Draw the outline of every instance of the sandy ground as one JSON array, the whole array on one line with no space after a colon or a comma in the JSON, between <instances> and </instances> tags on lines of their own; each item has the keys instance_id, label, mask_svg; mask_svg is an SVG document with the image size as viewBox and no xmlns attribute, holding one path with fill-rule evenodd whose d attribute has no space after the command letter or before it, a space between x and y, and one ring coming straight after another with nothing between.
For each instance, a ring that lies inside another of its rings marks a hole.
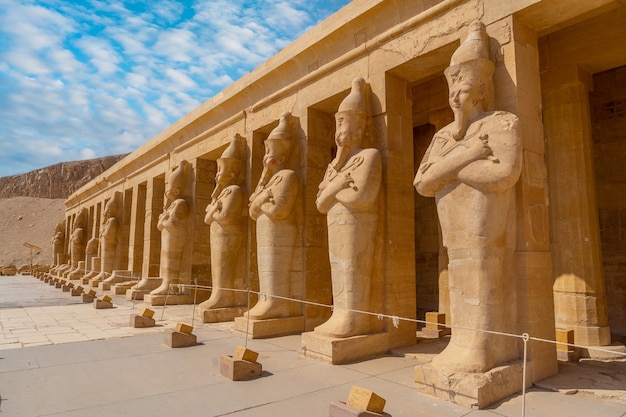
<instances>
[{"instance_id":1,"label":"sandy ground","mask_svg":"<svg viewBox=\"0 0 626 417\"><path fill-rule=\"evenodd\" d=\"M14 264L18 267L25 264L29 264L30 250L22 244L26 242L41 247L41 252L33 251L33 264L50 264L52 260L52 245L51 241L56 224L64 219L65 199L51 199L27 197L16 197L0 199L0 265Z\"/></svg>"}]
</instances>

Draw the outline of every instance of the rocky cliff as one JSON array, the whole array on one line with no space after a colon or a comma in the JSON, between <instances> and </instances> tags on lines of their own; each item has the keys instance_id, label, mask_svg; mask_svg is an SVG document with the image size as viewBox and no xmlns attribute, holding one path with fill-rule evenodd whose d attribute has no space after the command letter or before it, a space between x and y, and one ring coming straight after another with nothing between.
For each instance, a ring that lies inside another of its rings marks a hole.
<instances>
[{"instance_id":1,"label":"rocky cliff","mask_svg":"<svg viewBox=\"0 0 626 417\"><path fill-rule=\"evenodd\" d=\"M75 191L122 159L126 154L94 159L60 163L23 174L0 178L0 198L27 197L33 197L53 199L65 199Z\"/></svg>"}]
</instances>

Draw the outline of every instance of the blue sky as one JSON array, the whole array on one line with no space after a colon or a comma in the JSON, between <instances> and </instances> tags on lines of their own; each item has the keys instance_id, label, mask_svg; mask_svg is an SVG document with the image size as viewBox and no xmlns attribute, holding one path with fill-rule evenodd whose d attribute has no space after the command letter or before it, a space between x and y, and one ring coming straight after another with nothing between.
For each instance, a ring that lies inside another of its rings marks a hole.
<instances>
[{"instance_id":1,"label":"blue sky","mask_svg":"<svg viewBox=\"0 0 626 417\"><path fill-rule=\"evenodd\" d=\"M321 21L347 4L349 0L209 0L200 1L146 0L34 1L0 0L0 177L27 172L56 163L130 152L264 61Z\"/></svg>"}]
</instances>

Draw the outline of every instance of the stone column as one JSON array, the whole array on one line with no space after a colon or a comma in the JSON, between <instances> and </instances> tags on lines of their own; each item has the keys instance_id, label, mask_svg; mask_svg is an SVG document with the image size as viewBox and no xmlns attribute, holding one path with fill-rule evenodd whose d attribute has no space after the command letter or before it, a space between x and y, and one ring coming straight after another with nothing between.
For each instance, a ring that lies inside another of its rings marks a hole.
<instances>
[{"instance_id":1,"label":"stone column","mask_svg":"<svg viewBox=\"0 0 626 417\"><path fill-rule=\"evenodd\" d=\"M147 206L145 211L144 226L144 253L142 269L142 277L158 277L159 273L161 242L161 234L157 227L158 218L163 209L165 185L164 177L157 177L147 184L146 198Z\"/></svg>"},{"instance_id":2,"label":"stone column","mask_svg":"<svg viewBox=\"0 0 626 417\"><path fill-rule=\"evenodd\" d=\"M318 211L315 205L315 201L319 183L322 181L328 163L332 158L332 150L335 145L333 136L335 121L332 114L309 108L306 117L301 118L302 129L307 132L306 161L305 190L306 194L305 203L305 256L306 262L305 299L308 301L328 305L332 305L331 275L328 251L328 242L326 220L326 216ZM330 317L331 309L312 305L305 305L306 330L311 331L315 327L326 321Z\"/></svg>"},{"instance_id":3,"label":"stone column","mask_svg":"<svg viewBox=\"0 0 626 417\"><path fill-rule=\"evenodd\" d=\"M502 46L500 59L504 57L504 65L497 65L494 78L497 94L495 108L516 113L520 119L523 153L523 163L521 175L516 187L517 224L515 258L517 286L517 305L518 333L527 333L535 337L555 340L554 324L550 319L554 313L554 304L552 296L552 276L549 231L546 168L544 160L544 133L541 115L541 86L539 72L539 56L536 33L510 16L489 26L489 32ZM557 372L556 351L554 345L537 342L529 342L528 351L530 362L530 381L538 381Z\"/></svg>"},{"instance_id":4,"label":"stone column","mask_svg":"<svg viewBox=\"0 0 626 417\"><path fill-rule=\"evenodd\" d=\"M592 76L578 65L569 65L542 73L543 102L548 154L551 224L552 228L555 314L557 327L574 330L575 344L598 346L610 345L610 339L601 252L593 166L589 102L588 94L592 86Z\"/></svg>"},{"instance_id":5,"label":"stone column","mask_svg":"<svg viewBox=\"0 0 626 417\"><path fill-rule=\"evenodd\" d=\"M133 186L133 197L131 211L130 232L128 250L128 270L132 271L134 276L138 277L142 276L144 245L144 237L146 205L147 186L145 182Z\"/></svg>"},{"instance_id":6,"label":"stone column","mask_svg":"<svg viewBox=\"0 0 626 417\"><path fill-rule=\"evenodd\" d=\"M383 164L383 178L381 187L379 236L380 259L386 259L379 266L383 279L378 290L373 282L372 290L381 292L381 307L375 306L375 311L382 307L382 313L411 318L416 318L415 282L415 245L413 169L413 136L412 103L407 80L386 74L371 80L373 113L372 124L372 136L377 143L370 144L381 151ZM415 323L400 321L397 329L388 321L386 326L389 333L388 348L415 343ZM379 271L375 263L375 274ZM375 98L381 99L379 104Z\"/></svg>"}]
</instances>

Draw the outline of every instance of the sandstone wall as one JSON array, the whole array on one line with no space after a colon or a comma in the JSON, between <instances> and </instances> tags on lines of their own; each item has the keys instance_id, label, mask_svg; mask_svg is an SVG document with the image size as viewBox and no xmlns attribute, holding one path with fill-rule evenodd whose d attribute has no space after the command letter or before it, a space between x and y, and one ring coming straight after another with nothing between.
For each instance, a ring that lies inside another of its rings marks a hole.
<instances>
[{"instance_id":1,"label":"sandstone wall","mask_svg":"<svg viewBox=\"0 0 626 417\"><path fill-rule=\"evenodd\" d=\"M32 197L56 199L64 199L112 166L127 154L123 154L94 159L60 163L23 174L0 178L0 198L27 197Z\"/></svg>"}]
</instances>

